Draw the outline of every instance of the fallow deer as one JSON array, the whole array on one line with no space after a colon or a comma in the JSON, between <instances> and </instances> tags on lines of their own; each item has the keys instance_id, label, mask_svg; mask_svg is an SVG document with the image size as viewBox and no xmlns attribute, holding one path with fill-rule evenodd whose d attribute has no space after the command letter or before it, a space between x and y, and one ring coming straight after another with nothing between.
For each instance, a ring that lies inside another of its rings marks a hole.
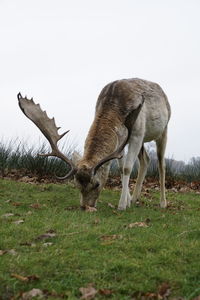
<instances>
[{"instance_id":1,"label":"fallow deer","mask_svg":"<svg viewBox=\"0 0 200 300\"><path fill-rule=\"evenodd\" d=\"M140 197L142 186L146 173L149 161L147 153L144 147L144 143L154 140L157 146L157 151L160 181L160 188L161 192L160 201L160 206L164 209L167 205L165 191L165 168L164 155L166 146L168 121L169 121L171 112L169 103L165 94L158 84L148 81L136 78L119 80L110 83L104 87L99 96L96 105L95 117L87 136L85 143L83 156L76 164L62 153L58 148L57 143L68 131L60 135L58 132L59 127L56 127L54 118L50 120L46 113L42 111L39 104L35 104L33 99L29 100L18 94L19 106L26 116L35 123L50 143L53 152L43 155L48 156L55 156L65 161L70 167L69 173L61 179L66 179L74 175L76 183L81 192L81 207L85 208L88 206L95 207L99 195L107 179L111 161L117 158L122 176L122 191L118 207L118 209L123 210L130 206L131 202L135 203ZM129 191L129 181L132 168L138 156L140 164L135 187L132 197ZM128 146L127 154L125 155L124 147Z\"/></svg>"}]
</instances>

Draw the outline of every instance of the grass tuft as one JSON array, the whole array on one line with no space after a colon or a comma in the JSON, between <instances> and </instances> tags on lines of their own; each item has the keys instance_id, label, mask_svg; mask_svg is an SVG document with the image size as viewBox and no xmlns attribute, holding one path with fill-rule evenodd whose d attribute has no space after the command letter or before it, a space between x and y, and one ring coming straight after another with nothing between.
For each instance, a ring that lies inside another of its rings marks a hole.
<instances>
[{"instance_id":1,"label":"grass tuft","mask_svg":"<svg viewBox=\"0 0 200 300\"><path fill-rule=\"evenodd\" d=\"M0 143L0 175L3 177L7 176L12 170L20 170L21 174L36 176L40 179L46 177L51 177L56 175L63 176L69 171L69 168L63 161L56 158L49 157L49 158L39 156L38 153L45 153L49 152L49 147L47 147L46 143L38 143L38 147L28 145L26 142L23 143L17 139L8 141L6 142L2 139ZM171 181L176 180L180 180L189 182L194 181L200 181L200 157L196 157L191 159L188 163L177 161L172 158L168 158L165 160L166 166L166 175ZM147 177L157 181L158 175L157 159L155 150L149 147L148 151L150 158L150 162L147 173ZM67 157L72 158L72 156L77 147L73 144L65 143L61 150ZM119 176L119 171L117 162L112 160L110 175L112 177ZM136 162L131 175L132 178L137 178L138 162L137 160Z\"/></svg>"},{"instance_id":2,"label":"grass tuft","mask_svg":"<svg viewBox=\"0 0 200 300\"><path fill-rule=\"evenodd\" d=\"M50 177L57 175L62 176L66 174L69 170L69 166L64 163L63 161L56 158L50 157L49 158L40 156L38 154L48 153L50 150L45 143L40 144L40 142L38 147L28 145L19 141L17 138L16 140L12 140L6 143L2 140L0 143L0 173L2 177L6 176L11 172L16 171L20 171L22 175L38 176L39 178ZM75 145L70 145L66 143L62 148L63 153L70 158L75 149Z\"/></svg>"}]
</instances>

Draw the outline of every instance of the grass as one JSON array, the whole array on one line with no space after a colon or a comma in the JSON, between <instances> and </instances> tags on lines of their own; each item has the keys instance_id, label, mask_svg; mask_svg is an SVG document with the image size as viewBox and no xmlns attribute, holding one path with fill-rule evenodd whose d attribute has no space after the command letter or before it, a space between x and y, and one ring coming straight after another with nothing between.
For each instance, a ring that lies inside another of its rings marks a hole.
<instances>
[{"instance_id":1,"label":"grass","mask_svg":"<svg viewBox=\"0 0 200 300\"><path fill-rule=\"evenodd\" d=\"M60 176L65 175L69 170L69 168L64 161L54 158L49 158L38 156L38 153L45 153L49 152L49 147L45 142L38 141L37 145L31 145L27 142L22 142L17 138L14 140L6 141L3 139L0 140L0 176L3 177L9 176L13 171L18 171L18 175L24 176L31 175L37 176L39 180L45 177L51 177L55 175L55 173ZM174 180L180 180L188 182L195 181L195 182L200 181L200 157L194 157L187 163L181 161L177 161L172 158L168 158L165 160L166 166L166 175ZM157 157L156 154L155 149L147 146L147 152L149 153L150 163L147 172L147 177L154 179L158 179ZM78 149L76 143L71 143L67 140L61 147L61 150L67 157L72 159L74 151ZM113 159L110 172L111 176L119 175L119 171L117 163ZM137 173L138 163L136 162L132 172L132 178L137 178Z\"/></svg>"},{"instance_id":2,"label":"grass","mask_svg":"<svg viewBox=\"0 0 200 300\"><path fill-rule=\"evenodd\" d=\"M72 185L40 185L28 184L0 179L0 249L2 250L0 258L0 299L21 299L23 293L34 288L41 289L49 299L80 299L79 288L92 283L96 290L104 291L96 295L95 299L107 299L106 290L110 291L110 299L140 299L144 294L147 298L148 293L157 293L160 285L167 283L170 287L171 292L170 297L182 297L186 299L192 299L200 294L200 231L199 227L200 205L200 196L194 193L180 194L172 192L168 193L169 207L166 211L158 207L159 197L158 193L151 191L142 201L142 206L133 207L124 212L119 212L107 204L117 205L120 192L108 190L102 192L97 212L87 213L79 210L78 191ZM126 228L130 224L136 222L146 222L149 227L140 227ZM16 278L16 274L24 277L31 276L27 281ZM18 224L13 222L22 220L25 222ZM9 213L14 215L4 216Z\"/></svg>"},{"instance_id":3,"label":"grass","mask_svg":"<svg viewBox=\"0 0 200 300\"><path fill-rule=\"evenodd\" d=\"M51 152L49 148L46 143L39 142L37 147L28 145L28 142L21 142L17 139L5 142L2 139L0 142L0 174L3 178L12 172L16 171L23 176L26 175L36 176L40 179L46 177L51 177L57 174L61 176L65 175L69 170L69 166L67 166L65 162L59 159L52 157L48 158L43 156L39 156L38 153L47 153ZM71 146L68 141L60 148L66 156L70 158L72 154L76 148L75 144L71 144Z\"/></svg>"}]
</instances>

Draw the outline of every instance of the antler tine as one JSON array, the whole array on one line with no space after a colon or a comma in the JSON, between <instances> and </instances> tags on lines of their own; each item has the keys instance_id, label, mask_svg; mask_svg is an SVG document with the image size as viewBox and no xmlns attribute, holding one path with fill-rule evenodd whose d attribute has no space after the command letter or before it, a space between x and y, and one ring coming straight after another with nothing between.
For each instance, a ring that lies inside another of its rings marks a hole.
<instances>
[{"instance_id":1,"label":"antler tine","mask_svg":"<svg viewBox=\"0 0 200 300\"><path fill-rule=\"evenodd\" d=\"M19 92L17 95L18 100L20 100L22 97L21 93Z\"/></svg>"},{"instance_id":2,"label":"antler tine","mask_svg":"<svg viewBox=\"0 0 200 300\"><path fill-rule=\"evenodd\" d=\"M48 140L51 145L52 151L51 153L43 154L38 154L38 155L46 157L51 156L57 156L57 157L62 156L62 158L60 157L62 159L64 160L63 155L59 150L57 146L57 144L52 143L52 141L44 134ZM68 130L62 134L58 135L60 134L58 134L57 142L69 132L71 130ZM56 127L57 129L58 129L58 127ZM59 126L59 130L60 128ZM59 153L59 156L58 155ZM71 164L71 161L70 162Z\"/></svg>"},{"instance_id":3,"label":"antler tine","mask_svg":"<svg viewBox=\"0 0 200 300\"><path fill-rule=\"evenodd\" d=\"M60 139L66 135L70 130L67 130L67 131L60 135ZM60 130L60 127L59 128Z\"/></svg>"},{"instance_id":4,"label":"antler tine","mask_svg":"<svg viewBox=\"0 0 200 300\"><path fill-rule=\"evenodd\" d=\"M69 166L70 164L71 169L67 175L59 179L65 179L75 173L76 169L74 165L71 160L66 157L58 148L57 144L60 139L69 132L69 130L61 134L58 133L58 129L61 128L56 126L54 118L50 119L47 115L46 111L42 111L39 104L35 104L32 98L30 100L25 97L24 99L20 93L17 96L19 103L19 105L22 111L40 130L47 139L51 145L52 151L51 153L43 154L38 154L45 157L52 156L54 156L59 158L66 162Z\"/></svg>"}]
</instances>

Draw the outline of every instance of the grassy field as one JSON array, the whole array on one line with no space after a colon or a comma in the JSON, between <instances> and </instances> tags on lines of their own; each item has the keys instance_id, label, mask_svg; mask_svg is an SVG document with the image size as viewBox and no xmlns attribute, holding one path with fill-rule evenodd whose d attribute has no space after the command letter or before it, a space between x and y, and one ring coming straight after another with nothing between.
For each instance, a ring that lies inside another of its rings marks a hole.
<instances>
[{"instance_id":1,"label":"grassy field","mask_svg":"<svg viewBox=\"0 0 200 300\"><path fill-rule=\"evenodd\" d=\"M200 295L200 195L193 193L168 193L169 207L166 211L159 208L159 193L152 190L146 191L141 206L133 207L124 212L118 212L116 208L120 192L108 190L102 192L97 212L84 212L79 210L78 191L71 185L39 185L16 182L4 179L0 181L0 299L32 299L31 292L36 289L36 299L46 298L51 299L100 299L179 299L193 299Z\"/></svg>"}]
</instances>

